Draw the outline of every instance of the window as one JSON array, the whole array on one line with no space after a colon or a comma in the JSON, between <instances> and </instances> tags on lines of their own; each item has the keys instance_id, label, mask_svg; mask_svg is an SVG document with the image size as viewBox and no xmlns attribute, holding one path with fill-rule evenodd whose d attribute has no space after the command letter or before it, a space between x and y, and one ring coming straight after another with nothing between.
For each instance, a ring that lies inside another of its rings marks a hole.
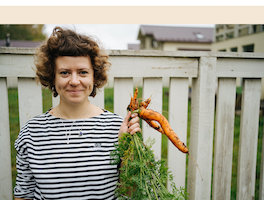
<instances>
[{"instance_id":1,"label":"window","mask_svg":"<svg viewBox=\"0 0 264 200\"><path fill-rule=\"evenodd\" d=\"M230 33L226 33L226 38L229 39L234 38L234 32L228 32Z\"/></svg>"},{"instance_id":2,"label":"window","mask_svg":"<svg viewBox=\"0 0 264 200\"><path fill-rule=\"evenodd\" d=\"M230 48L230 51L233 52L237 52L238 50L238 48L237 47L234 47Z\"/></svg>"},{"instance_id":3,"label":"window","mask_svg":"<svg viewBox=\"0 0 264 200\"><path fill-rule=\"evenodd\" d=\"M204 37L205 36L201 33L195 33L196 38L199 39L203 39Z\"/></svg>"},{"instance_id":4,"label":"window","mask_svg":"<svg viewBox=\"0 0 264 200\"><path fill-rule=\"evenodd\" d=\"M244 45L243 48L243 52L254 52L254 44L250 44L248 45Z\"/></svg>"},{"instance_id":5,"label":"window","mask_svg":"<svg viewBox=\"0 0 264 200\"><path fill-rule=\"evenodd\" d=\"M264 26L260 24L255 24L257 25L253 25L253 33L256 33L264 31Z\"/></svg>"},{"instance_id":6,"label":"window","mask_svg":"<svg viewBox=\"0 0 264 200\"><path fill-rule=\"evenodd\" d=\"M218 35L217 37L216 35L216 40L217 42L222 41L224 40L224 36L222 35Z\"/></svg>"},{"instance_id":7,"label":"window","mask_svg":"<svg viewBox=\"0 0 264 200\"><path fill-rule=\"evenodd\" d=\"M235 25L236 24L226 24L226 28L229 29L234 29Z\"/></svg>"},{"instance_id":8,"label":"window","mask_svg":"<svg viewBox=\"0 0 264 200\"><path fill-rule=\"evenodd\" d=\"M154 49L158 48L158 42L156 40L152 39L152 43L150 44L152 44L152 48L156 48Z\"/></svg>"},{"instance_id":9,"label":"window","mask_svg":"<svg viewBox=\"0 0 264 200\"><path fill-rule=\"evenodd\" d=\"M217 51L223 52L226 52L226 49L221 49Z\"/></svg>"},{"instance_id":10,"label":"window","mask_svg":"<svg viewBox=\"0 0 264 200\"><path fill-rule=\"evenodd\" d=\"M244 27L246 28L241 28L239 31L239 36L244 36L249 34L249 32L248 27Z\"/></svg>"}]
</instances>

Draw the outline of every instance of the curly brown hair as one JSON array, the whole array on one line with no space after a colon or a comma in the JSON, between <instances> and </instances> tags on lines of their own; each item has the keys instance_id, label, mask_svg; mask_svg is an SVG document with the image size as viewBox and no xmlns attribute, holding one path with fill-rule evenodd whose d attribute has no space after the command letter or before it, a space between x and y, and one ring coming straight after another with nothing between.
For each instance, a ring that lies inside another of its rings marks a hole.
<instances>
[{"instance_id":1,"label":"curly brown hair","mask_svg":"<svg viewBox=\"0 0 264 200\"><path fill-rule=\"evenodd\" d=\"M84 35L79 34L72 30L68 29L64 29L60 27L55 27L52 34L45 43L43 43L37 51L35 57L36 72L37 80L45 87L49 88L53 92L53 96L56 97L58 94L56 90L54 85L55 75L55 63L56 59L60 56L89 56L91 60L92 65L94 72L94 85L93 90L90 96L95 97L97 90L105 85L107 81L107 71L111 65L106 54L104 54L97 43L91 37Z\"/></svg>"}]
</instances>

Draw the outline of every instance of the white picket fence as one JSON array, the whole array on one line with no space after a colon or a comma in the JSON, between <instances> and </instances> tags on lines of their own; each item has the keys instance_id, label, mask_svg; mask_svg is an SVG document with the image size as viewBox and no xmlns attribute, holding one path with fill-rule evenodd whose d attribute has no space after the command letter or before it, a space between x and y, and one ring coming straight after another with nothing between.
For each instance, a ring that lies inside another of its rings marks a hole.
<instances>
[{"instance_id":1,"label":"white picket fence","mask_svg":"<svg viewBox=\"0 0 264 200\"><path fill-rule=\"evenodd\" d=\"M234 128L235 105L236 91L236 78L243 78L243 90L239 146L239 154L237 186L237 200L243 200L253 199L255 195L256 163L261 87L261 80L264 76L264 54L242 53L185 52L139 51L109 51L110 58L112 65L109 75L114 87L114 111L122 116L126 115L126 108L133 93L134 83L133 78L143 77L143 99L151 96L152 101L149 107L154 110L162 112L162 99L163 77L169 78L169 120L172 127L182 140L187 144L188 103L189 79L192 79L191 108L191 129L189 145L190 154L188 158L188 166L186 166L186 155L180 152L169 141L168 148L168 162L169 168L173 173L176 186L186 186L191 200L207 200L211 199L218 200L230 200ZM8 97L6 77L18 77L18 90L20 127L30 118L42 112L42 98L41 87L35 83L33 57L34 49L0 48L0 92L1 96L0 111L1 115L0 122L0 200L12 199L10 144ZM144 139L150 137L154 138L156 142L153 147L156 157L161 159L161 135L150 128L144 123L143 128ZM263 165L264 149L264 142L262 142L262 155L259 199L264 200L264 169ZM104 108L104 94L103 89L92 102ZM58 99L53 99L53 106L58 103ZM188 173L187 182L185 178Z\"/></svg>"}]
</instances>

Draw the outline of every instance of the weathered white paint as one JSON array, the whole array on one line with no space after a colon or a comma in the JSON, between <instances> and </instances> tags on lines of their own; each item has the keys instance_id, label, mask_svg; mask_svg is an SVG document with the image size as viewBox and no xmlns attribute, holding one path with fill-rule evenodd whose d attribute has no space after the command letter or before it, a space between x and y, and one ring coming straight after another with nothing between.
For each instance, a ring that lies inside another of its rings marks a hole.
<instances>
[{"instance_id":1,"label":"weathered white paint","mask_svg":"<svg viewBox=\"0 0 264 200\"><path fill-rule=\"evenodd\" d=\"M89 101L93 104L101 108L104 108L104 88L100 88L97 92L96 96L94 97L89 97Z\"/></svg>"},{"instance_id":2,"label":"weathered white paint","mask_svg":"<svg viewBox=\"0 0 264 200\"><path fill-rule=\"evenodd\" d=\"M241 107L240 132L239 144L238 167L237 192L237 200L243 200L254 199L255 193L255 183L256 163L258 136L259 111L260 103L260 98L261 84L260 79L245 79L243 85L242 103Z\"/></svg>"},{"instance_id":3,"label":"weathered white paint","mask_svg":"<svg viewBox=\"0 0 264 200\"><path fill-rule=\"evenodd\" d=\"M256 53L234 52L221 52L199 51L169 51L149 50L106 50L106 53L110 55L111 56L131 56L150 57L148 56L155 57L184 57L184 58L188 57L192 58L209 57L233 58L235 57L238 58L262 58L264 57L264 53ZM7 47L0 47L0 54L27 55L33 55L37 49L33 48L27 48Z\"/></svg>"},{"instance_id":4,"label":"weathered white paint","mask_svg":"<svg viewBox=\"0 0 264 200\"><path fill-rule=\"evenodd\" d=\"M176 58L166 57L142 57L122 56L118 57L114 56L109 58L112 65L110 72L109 71L110 78L114 76L119 77L142 77L143 73L145 77L156 77L158 73L160 77L168 77L172 76L183 77L197 77L197 71L198 63L197 59Z\"/></svg>"},{"instance_id":5,"label":"weathered white paint","mask_svg":"<svg viewBox=\"0 0 264 200\"><path fill-rule=\"evenodd\" d=\"M246 77L253 78L259 78L264 77L264 71L262 70L264 65L264 60L254 59L242 59L220 58L217 60L216 75L219 77L241 77L248 78Z\"/></svg>"},{"instance_id":6,"label":"weathered white paint","mask_svg":"<svg viewBox=\"0 0 264 200\"><path fill-rule=\"evenodd\" d=\"M179 137L181 141L187 144L187 132L188 110L188 91L189 87L188 86L189 82L188 78L171 78L170 82L169 101L169 122L172 128ZM174 146L172 142L168 141L168 166L173 175L173 179L175 183L177 188L181 187L185 188L186 162L186 154L181 152Z\"/></svg>"},{"instance_id":7,"label":"weathered white paint","mask_svg":"<svg viewBox=\"0 0 264 200\"><path fill-rule=\"evenodd\" d=\"M36 84L35 80L31 78L19 78L18 81L18 92L19 106L19 110L20 128L21 128L25 125L28 120L37 115L42 113L42 95L41 86Z\"/></svg>"},{"instance_id":8,"label":"weathered white paint","mask_svg":"<svg viewBox=\"0 0 264 200\"><path fill-rule=\"evenodd\" d=\"M35 73L34 68L35 70L33 55L24 55L4 54L0 54L0 71L1 77L34 77L35 75Z\"/></svg>"},{"instance_id":9,"label":"weathered white paint","mask_svg":"<svg viewBox=\"0 0 264 200\"><path fill-rule=\"evenodd\" d=\"M12 194L11 163L11 154L10 149L11 151L10 143L9 122L9 117L8 100L8 96L6 79L4 78L0 78L0 92L1 96L0 107L0 111L1 115L0 120L0 169L0 199L3 200L11 200L12 198Z\"/></svg>"},{"instance_id":10,"label":"weathered white paint","mask_svg":"<svg viewBox=\"0 0 264 200\"><path fill-rule=\"evenodd\" d=\"M52 106L55 107L59 104L60 100L60 96L59 95L56 97L55 98L52 94Z\"/></svg>"},{"instance_id":11,"label":"weathered white paint","mask_svg":"<svg viewBox=\"0 0 264 200\"><path fill-rule=\"evenodd\" d=\"M193 79L192 98L191 127L190 150L188 168L188 191L190 195L190 200L209 200L211 195L211 183L212 161L213 136L214 122L215 89L216 81L215 73L216 63L216 58L205 57L201 57L199 67L199 74L198 79Z\"/></svg>"},{"instance_id":12,"label":"weathered white paint","mask_svg":"<svg viewBox=\"0 0 264 200\"><path fill-rule=\"evenodd\" d=\"M143 96L142 94L143 100L144 100L150 97L151 97L151 102L148 107L148 108L156 111L160 113L162 113L162 92L163 94L162 87L162 79L160 78L145 78L143 81ZM144 142L145 140L146 144L148 140L150 141L154 140L155 142L152 146L152 150L154 151L156 158L157 159L161 159L161 142L162 144L161 138L161 134L152 128L145 122L143 122L142 129Z\"/></svg>"},{"instance_id":13,"label":"weathered white paint","mask_svg":"<svg viewBox=\"0 0 264 200\"><path fill-rule=\"evenodd\" d=\"M114 81L114 112L118 114L123 117L125 117L127 114L127 107L133 94L133 79L131 78L115 78Z\"/></svg>"},{"instance_id":14,"label":"weathered white paint","mask_svg":"<svg viewBox=\"0 0 264 200\"><path fill-rule=\"evenodd\" d=\"M213 187L213 200L217 200L230 199L231 189L232 163L233 148L234 128L235 105L236 91L236 79L232 78L220 78L218 82L217 102L216 111L215 136L214 158Z\"/></svg>"}]
</instances>

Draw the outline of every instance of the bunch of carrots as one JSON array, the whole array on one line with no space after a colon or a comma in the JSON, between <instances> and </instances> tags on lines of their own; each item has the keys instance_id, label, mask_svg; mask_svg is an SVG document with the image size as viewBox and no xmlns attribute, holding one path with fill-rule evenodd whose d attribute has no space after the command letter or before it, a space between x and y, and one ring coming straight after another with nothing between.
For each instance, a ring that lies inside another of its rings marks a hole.
<instances>
[{"instance_id":1,"label":"bunch of carrots","mask_svg":"<svg viewBox=\"0 0 264 200\"><path fill-rule=\"evenodd\" d=\"M113 159L113 164L118 164L120 172L119 181L116 193L119 199L138 199L142 200L146 199L150 200L157 199L173 200L174 199L187 199L187 194L184 188L177 189L173 182L171 173L166 166L164 161L155 159L153 151L151 149L151 145L145 145L143 141L142 134L139 132L133 135L126 133L122 135L116 148L111 155ZM162 114L147 108L150 102L150 98L139 103L137 98L138 92L137 87L127 109L133 113L137 112L140 118L144 120L152 127L163 134L165 134L178 149L184 153L188 153L188 149L171 128L166 118ZM171 185L172 191L168 191L167 186L167 179L169 184Z\"/></svg>"}]
</instances>

